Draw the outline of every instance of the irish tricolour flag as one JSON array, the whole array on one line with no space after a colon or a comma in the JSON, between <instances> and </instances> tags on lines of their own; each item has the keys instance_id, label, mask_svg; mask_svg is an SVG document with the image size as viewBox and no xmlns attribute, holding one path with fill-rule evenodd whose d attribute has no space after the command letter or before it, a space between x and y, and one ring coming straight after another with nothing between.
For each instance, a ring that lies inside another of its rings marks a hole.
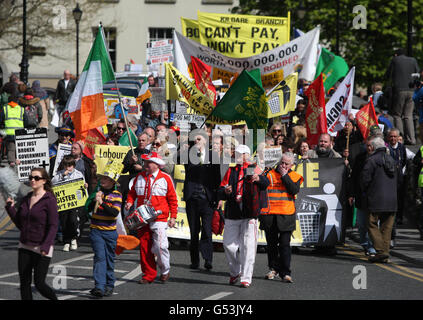
<instances>
[{"instance_id":1,"label":"irish tricolour flag","mask_svg":"<svg viewBox=\"0 0 423 320\"><path fill-rule=\"evenodd\" d=\"M85 137L90 129L99 127L107 124L107 117L105 113L103 98L103 84L114 79L114 73L105 43L101 25L90 52L82 73L78 81L75 89L68 104L68 110L71 116L75 129L77 139Z\"/></svg>"}]
</instances>

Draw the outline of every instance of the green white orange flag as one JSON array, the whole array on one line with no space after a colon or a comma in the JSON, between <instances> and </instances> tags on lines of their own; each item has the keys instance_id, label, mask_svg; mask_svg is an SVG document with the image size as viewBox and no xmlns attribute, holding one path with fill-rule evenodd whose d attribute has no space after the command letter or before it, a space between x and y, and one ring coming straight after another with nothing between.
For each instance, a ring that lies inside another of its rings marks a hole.
<instances>
[{"instance_id":1,"label":"green white orange flag","mask_svg":"<svg viewBox=\"0 0 423 320\"><path fill-rule=\"evenodd\" d=\"M152 95L151 91L149 90L149 86L148 79L146 76L144 79L141 87L138 94L138 97L136 98L137 104L142 104L145 100L150 98Z\"/></svg>"},{"instance_id":2,"label":"green white orange flag","mask_svg":"<svg viewBox=\"0 0 423 320\"><path fill-rule=\"evenodd\" d=\"M105 44L103 31L101 26L100 26L86 62L75 89L68 103L68 110L71 116L75 129L77 139L85 137L90 129L99 127L107 124L107 118L104 107L103 94L103 83L114 80L114 72L107 49Z\"/></svg>"}]
</instances>

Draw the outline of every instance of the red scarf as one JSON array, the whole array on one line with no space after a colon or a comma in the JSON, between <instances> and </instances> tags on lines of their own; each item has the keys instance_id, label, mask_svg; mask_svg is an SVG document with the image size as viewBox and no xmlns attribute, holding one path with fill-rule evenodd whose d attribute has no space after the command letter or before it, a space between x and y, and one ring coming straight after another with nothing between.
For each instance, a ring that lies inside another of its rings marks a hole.
<instances>
[{"instance_id":1,"label":"red scarf","mask_svg":"<svg viewBox=\"0 0 423 320\"><path fill-rule=\"evenodd\" d=\"M238 176L237 189L236 196L236 200L237 202L241 202L242 200L243 191L244 179L244 169L248 167L250 163L247 162L242 165L242 166L238 164L235 169L239 172Z\"/></svg>"}]
</instances>

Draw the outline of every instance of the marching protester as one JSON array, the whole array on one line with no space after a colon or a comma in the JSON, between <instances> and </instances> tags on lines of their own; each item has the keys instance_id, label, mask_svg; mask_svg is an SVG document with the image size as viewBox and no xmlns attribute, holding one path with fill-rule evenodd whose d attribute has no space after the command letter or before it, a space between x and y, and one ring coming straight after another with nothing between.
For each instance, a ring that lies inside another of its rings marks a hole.
<instances>
[{"instance_id":1,"label":"marching protester","mask_svg":"<svg viewBox=\"0 0 423 320\"><path fill-rule=\"evenodd\" d=\"M13 167L15 166L16 155L15 132L16 129L24 129L24 108L19 104L19 100L18 96L14 95L10 95L8 98L8 103L1 108L0 117L0 123L4 125L5 131L6 136L4 140L6 144L7 155L7 159L10 166Z\"/></svg>"},{"instance_id":2,"label":"marching protester","mask_svg":"<svg viewBox=\"0 0 423 320\"><path fill-rule=\"evenodd\" d=\"M330 135L326 133L322 133L320 136L319 140L318 145L310 154L310 158L342 158L342 156L332 148L331 140L331 136Z\"/></svg>"},{"instance_id":3,"label":"marching protester","mask_svg":"<svg viewBox=\"0 0 423 320\"><path fill-rule=\"evenodd\" d=\"M128 196L125 206L125 210L130 210L136 199L138 206L146 205L161 213L156 219L138 230L138 236L140 240L140 255L141 267L143 274L139 284L148 284L153 282L157 275L157 265L160 267L160 280L163 284L170 279L170 255L168 247L168 240L165 229L174 227L177 215L178 203L176 192L173 183L172 178L161 170L165 163L156 152L152 152L141 156L144 162L144 170L137 175ZM158 259L156 264L155 256Z\"/></svg>"},{"instance_id":4,"label":"marching protester","mask_svg":"<svg viewBox=\"0 0 423 320\"><path fill-rule=\"evenodd\" d=\"M111 165L106 166L103 171L99 174L100 188L95 194L95 200L90 203L88 207L88 211L92 212L90 228L90 237L91 243L94 253L94 258L93 275L95 284L95 288L90 290L90 294L98 298L112 296L115 284L114 266L115 260L115 252L118 236L116 222L121 211L122 199L122 195L116 188L119 173L115 172L111 169Z\"/></svg>"},{"instance_id":5,"label":"marching protester","mask_svg":"<svg viewBox=\"0 0 423 320\"><path fill-rule=\"evenodd\" d=\"M55 129L56 134L57 132L58 138L54 143L49 146L49 154L50 164L49 175L52 175L56 162L57 153L59 144L71 145L72 144L72 140L75 136L75 134L72 129L67 126L61 126L63 127L59 127L55 128Z\"/></svg>"},{"instance_id":6,"label":"marching protester","mask_svg":"<svg viewBox=\"0 0 423 320\"><path fill-rule=\"evenodd\" d=\"M250 162L250 156L251 152L248 146L240 144L235 148L236 167L229 168L222 181L218 193L218 200L226 200L225 211L225 230L223 240L223 244L230 271L230 275L229 284L233 285L240 281L242 287L247 288L251 285L257 247L257 243L258 223L257 219L261 209L265 206L259 196L261 191L265 191L269 184L268 178L262 175L259 175L261 170Z\"/></svg>"},{"instance_id":7,"label":"marching protester","mask_svg":"<svg viewBox=\"0 0 423 320\"><path fill-rule=\"evenodd\" d=\"M394 224L395 216L397 209L397 167L395 161L390 155L386 153L386 148L384 140L378 136L367 140L366 145L369 156L367 159L362 171L360 183L364 196L368 217L368 223L369 233L376 251L376 255L368 257L370 262L387 262L389 257L392 228Z\"/></svg>"},{"instance_id":8,"label":"marching protester","mask_svg":"<svg viewBox=\"0 0 423 320\"><path fill-rule=\"evenodd\" d=\"M57 201L52 190L50 179L45 169L41 168L35 168L30 171L29 182L32 190L22 201L20 206L16 211L14 199L9 197L6 202L6 210L10 217L21 233L20 236L18 249L18 267L20 282L20 292L22 300L33 300L31 285L33 275L35 286L38 291L45 297L51 300L57 300L56 292L45 283L54 248L54 241L58 227L58 212Z\"/></svg>"},{"instance_id":9,"label":"marching protester","mask_svg":"<svg viewBox=\"0 0 423 320\"><path fill-rule=\"evenodd\" d=\"M43 113L42 107L40 103L40 98L36 97L33 89L27 88L23 97L19 98L20 105L24 108L24 127L28 129L34 129L39 126L40 122L42 121Z\"/></svg>"},{"instance_id":10,"label":"marching protester","mask_svg":"<svg viewBox=\"0 0 423 320\"><path fill-rule=\"evenodd\" d=\"M276 169L270 170L267 176L270 183L268 189L268 203L267 207L262 209L260 217L260 229L265 231L267 246L267 251L269 271L264 278L271 280L279 275L283 282L293 283L291 275L290 265L291 261L291 249L290 244L292 232L296 229L295 202L295 195L300 191L300 186L304 180L302 176L291 170L295 162L295 156L291 153L284 153Z\"/></svg>"},{"instance_id":11,"label":"marching protester","mask_svg":"<svg viewBox=\"0 0 423 320\"><path fill-rule=\"evenodd\" d=\"M212 231L212 222L213 212L217 204L216 192L220 184L220 171L219 164L213 164L213 151L208 149L208 136L206 132L202 130L194 130L194 144L190 149L188 162L185 166L184 199L186 203L186 210L190 231L190 247L191 269L198 269L200 262L200 251L204 261L204 268L208 270L212 269L213 254ZM198 238L201 231L201 240Z\"/></svg>"},{"instance_id":12,"label":"marching protester","mask_svg":"<svg viewBox=\"0 0 423 320\"><path fill-rule=\"evenodd\" d=\"M60 220L61 230L63 234L63 241L64 245L63 250L65 252L69 252L69 250L77 250L78 246L77 243L77 239L80 235L79 224L79 217L83 214L79 211L83 210L82 206L81 208L76 208L65 210L60 212ZM83 173L76 169L76 165L75 158L71 155L65 155L60 165L57 173L52 179L52 184L55 185L55 184L67 182L75 180L83 179L86 189L88 185L85 181Z\"/></svg>"}]
</instances>

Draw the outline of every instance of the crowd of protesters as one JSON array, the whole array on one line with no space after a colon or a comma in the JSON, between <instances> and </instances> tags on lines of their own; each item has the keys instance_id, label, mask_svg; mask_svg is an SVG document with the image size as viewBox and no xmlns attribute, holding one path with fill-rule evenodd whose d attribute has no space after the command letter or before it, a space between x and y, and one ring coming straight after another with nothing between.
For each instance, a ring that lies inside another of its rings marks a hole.
<instances>
[{"instance_id":1,"label":"crowd of protesters","mask_svg":"<svg viewBox=\"0 0 423 320\"><path fill-rule=\"evenodd\" d=\"M390 250L395 244L395 226L404 223L408 196L418 194L423 183L420 173L423 165L423 148L416 155L405 146L417 144L412 114L414 109L421 114L420 100L423 93L420 85L403 87L403 82L410 82L410 76L398 81L401 71L411 74L418 69L417 63L398 51L387 71L395 84L390 96L380 83L374 83L371 94L380 123L384 124L383 132L378 126L371 127L369 136L365 141L352 115L335 137L325 133L321 134L317 146L309 145L305 120L308 101L305 92L310 83L300 78L298 89L299 99L287 122L282 122L276 118L270 120L265 139L257 144L257 157L253 158L253 150L241 141L216 129L214 124L206 124L204 129L191 130L190 140L175 123L169 122L167 110L150 104L149 99L143 103L143 116L139 119L135 117L120 120L108 126L107 144L118 145L121 137L130 130L137 136L138 147L128 152L122 163L124 176L119 177L97 172L94 162L83 154L84 143L76 140L70 118L55 130L59 138L50 147L50 178L46 172L33 169L30 179L33 192L29 194L25 205L15 209L13 199L7 200L7 211L21 232L33 228L24 218L41 196L47 204L52 195L50 184L82 177L90 194L94 194L94 201L88 206L62 212L48 227L58 230L56 240L63 244L63 251L76 250L89 211L96 211L90 218L90 238L95 255L94 264L95 287L90 293L98 298L113 294L114 281L113 266L117 235L116 218L134 209L134 203L149 205L162 212L156 220L138 230L137 236L140 240L140 258L143 275L139 284L151 284L155 279L159 265L160 281L164 283L170 278L170 257L166 229L175 226L178 204L173 179L174 165L182 163L185 167L185 178L183 194L190 231L190 268L199 269L202 257L206 271L213 268L212 222L214 211L224 207L225 227L223 246L228 264L230 285L240 282L242 287L247 288L251 285L257 246L258 223L266 235L269 271L263 273L269 281L278 277L284 282L293 283L290 267L291 256L290 239L295 227L295 199L304 178L293 170L294 165L311 159L328 158L343 158L346 167L347 205L352 212L355 207L361 245L370 262L387 262ZM36 80L30 88L20 82L13 74L1 91L0 123L4 125L5 133L4 144L9 166L16 166L14 139L14 130L20 128L34 128L48 125L48 103L40 104L48 96ZM53 242L49 228L47 240L20 238L20 269L22 298L32 298L28 288L28 267L45 269L51 258ZM59 82L55 100L61 113L75 84L66 70L63 79ZM262 155L265 147L281 147L283 156L275 167L266 168ZM52 176L59 143L72 145L71 155L64 157L56 174ZM36 284L42 294L51 299L57 298L45 284L42 275L36 274ZM361 95L356 97L360 103L353 106L357 110L368 101ZM244 125L236 125L231 128L247 134L248 128ZM40 220L51 216L50 206L40 214ZM418 227L423 237L423 214L419 213ZM32 260L26 251L41 255L41 260ZM184 153L189 154L188 160L182 160ZM329 90L328 98L336 88ZM221 161L226 157L230 162Z\"/></svg>"}]
</instances>

